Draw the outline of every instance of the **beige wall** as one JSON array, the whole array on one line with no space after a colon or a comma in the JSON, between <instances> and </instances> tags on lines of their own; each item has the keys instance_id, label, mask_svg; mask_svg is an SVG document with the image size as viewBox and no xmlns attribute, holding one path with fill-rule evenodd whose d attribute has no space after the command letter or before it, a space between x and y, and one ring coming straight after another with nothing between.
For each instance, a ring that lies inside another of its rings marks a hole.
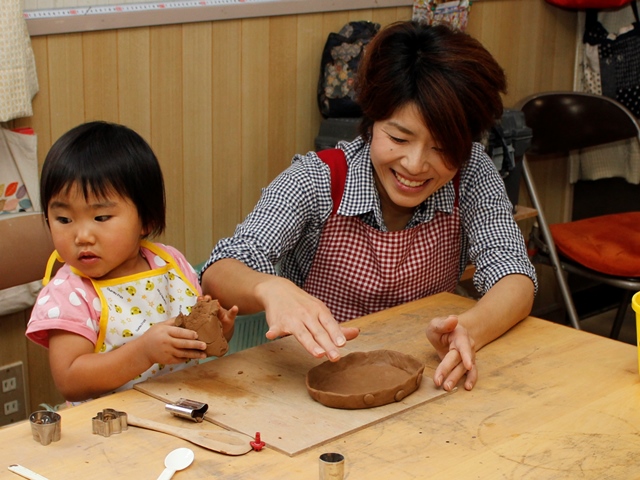
<instances>
[{"instance_id":1,"label":"beige wall","mask_svg":"<svg viewBox=\"0 0 640 480\"><path fill-rule=\"evenodd\" d=\"M34 116L13 123L32 126L38 135L40 164L51 144L64 132L83 121L99 119L123 123L133 128L149 141L160 161L165 175L168 205L168 230L161 240L182 250L193 264L206 260L215 241L230 234L259 198L260 189L289 165L293 153L311 151L321 118L316 105L316 89L321 49L329 32L338 30L349 20L370 20L383 24L411 18L411 7L388 8L223 21L32 37L41 92L34 98ZM482 41L506 69L511 88L504 101L508 107L526 95L542 90L572 89L576 14L552 7L541 0L483 0L473 4L468 31ZM0 339L0 365L27 358L3 358L8 355L26 356L22 324ZM558 182L564 173L549 171L546 180L550 194L561 199L563 191ZM38 346L31 364L47 366L44 354ZM54 402L54 396L41 387L36 400ZM14 345L11 349L4 348L5 341Z\"/></svg>"}]
</instances>

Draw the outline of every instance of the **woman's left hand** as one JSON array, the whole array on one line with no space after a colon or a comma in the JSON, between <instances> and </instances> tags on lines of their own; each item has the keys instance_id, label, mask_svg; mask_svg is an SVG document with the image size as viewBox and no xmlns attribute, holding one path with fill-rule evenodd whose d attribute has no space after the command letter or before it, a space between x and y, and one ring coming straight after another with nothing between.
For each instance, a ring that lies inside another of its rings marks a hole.
<instances>
[{"instance_id":1,"label":"woman's left hand","mask_svg":"<svg viewBox=\"0 0 640 480\"><path fill-rule=\"evenodd\" d=\"M466 374L466 379L464 386L466 390L471 390L477 381L478 373L475 361L475 342L470 336L468 330L459 323L457 315L451 315L447 317L438 317L431 320L426 332L427 338L437 351L441 361L434 374L434 382L437 387L442 386L444 390L451 391Z\"/></svg>"}]
</instances>

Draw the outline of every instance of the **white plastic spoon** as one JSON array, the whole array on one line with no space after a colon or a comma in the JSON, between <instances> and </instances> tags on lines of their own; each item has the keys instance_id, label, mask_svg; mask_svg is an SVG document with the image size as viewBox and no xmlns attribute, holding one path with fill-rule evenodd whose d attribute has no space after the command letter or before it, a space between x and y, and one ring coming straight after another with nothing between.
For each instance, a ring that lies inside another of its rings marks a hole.
<instances>
[{"instance_id":1,"label":"white plastic spoon","mask_svg":"<svg viewBox=\"0 0 640 480\"><path fill-rule=\"evenodd\" d=\"M194 452L188 448L178 448L169 453L165 458L164 464L165 468L157 480L168 480L172 478L175 472L186 468L194 461Z\"/></svg>"}]
</instances>

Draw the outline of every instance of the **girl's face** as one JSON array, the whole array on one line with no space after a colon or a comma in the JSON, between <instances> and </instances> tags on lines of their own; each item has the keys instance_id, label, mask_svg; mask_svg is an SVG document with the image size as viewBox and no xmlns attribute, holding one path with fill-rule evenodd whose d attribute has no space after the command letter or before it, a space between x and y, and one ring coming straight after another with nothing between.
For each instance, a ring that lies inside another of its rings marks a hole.
<instances>
[{"instance_id":1,"label":"girl's face","mask_svg":"<svg viewBox=\"0 0 640 480\"><path fill-rule=\"evenodd\" d=\"M67 264L75 268L88 277L95 279L110 279L138 273L149 269L148 263L139 255L140 241L145 233L136 207L128 198L124 198L115 193L110 193L104 198L99 198L90 193L86 201L81 188L75 183L66 194L62 191L51 199L47 209L47 216L55 248Z\"/></svg>"},{"instance_id":2,"label":"girl's face","mask_svg":"<svg viewBox=\"0 0 640 480\"><path fill-rule=\"evenodd\" d=\"M371 141L371 158L374 169L376 184L380 197L383 216L388 227L394 216L410 217L417 206L448 182L455 176L457 169L450 169L444 161L443 150L433 139L430 132L426 127L415 104L409 104L397 109L390 118L374 123Z\"/></svg>"}]
</instances>

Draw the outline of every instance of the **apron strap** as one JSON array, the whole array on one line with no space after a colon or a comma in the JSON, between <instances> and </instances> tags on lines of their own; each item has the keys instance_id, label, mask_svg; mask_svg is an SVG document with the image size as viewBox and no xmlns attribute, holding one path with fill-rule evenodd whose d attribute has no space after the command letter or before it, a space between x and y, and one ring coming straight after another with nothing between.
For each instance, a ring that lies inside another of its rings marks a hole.
<instances>
[{"instance_id":1,"label":"apron strap","mask_svg":"<svg viewBox=\"0 0 640 480\"><path fill-rule=\"evenodd\" d=\"M64 261L57 251L58 250L54 250L54 251L50 256L47 262L45 273L42 282L44 287L48 284L51 278L53 270L54 265L56 262L64 263Z\"/></svg>"},{"instance_id":2,"label":"apron strap","mask_svg":"<svg viewBox=\"0 0 640 480\"><path fill-rule=\"evenodd\" d=\"M331 194L333 205L332 214L336 215L343 196L345 187L348 168L345 153L340 149L327 149L317 152L318 157L326 164L329 166L331 178Z\"/></svg>"}]
</instances>

